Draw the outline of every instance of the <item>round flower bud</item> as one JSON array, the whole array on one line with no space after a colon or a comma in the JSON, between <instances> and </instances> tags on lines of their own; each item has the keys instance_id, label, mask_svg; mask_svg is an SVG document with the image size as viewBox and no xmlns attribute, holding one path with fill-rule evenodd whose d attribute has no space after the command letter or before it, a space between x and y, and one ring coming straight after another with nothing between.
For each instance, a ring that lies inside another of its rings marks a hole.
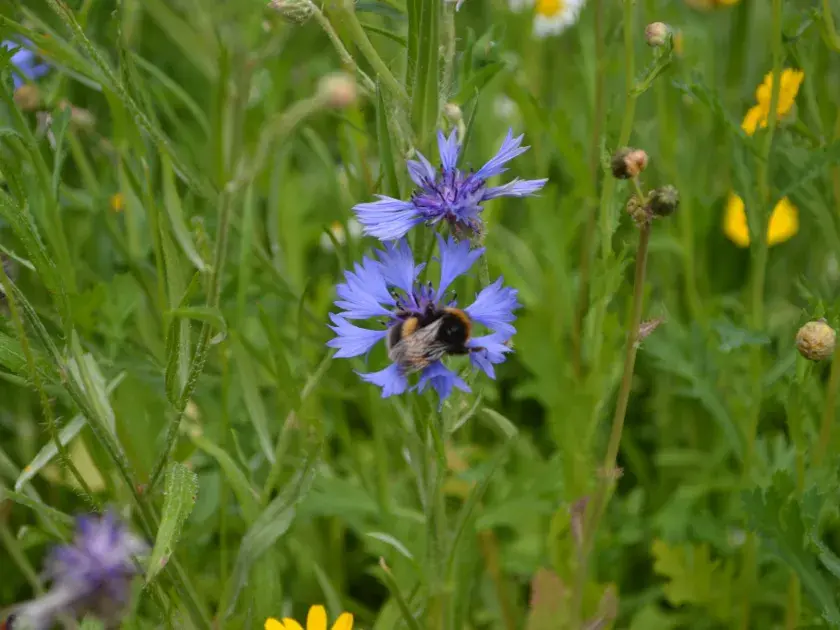
<instances>
[{"instance_id":1,"label":"round flower bud","mask_svg":"<svg viewBox=\"0 0 840 630\"><path fill-rule=\"evenodd\" d=\"M661 47L666 43L670 30L666 24L662 22L655 22L648 25L645 29L645 39L648 45L652 47Z\"/></svg>"},{"instance_id":2,"label":"round flower bud","mask_svg":"<svg viewBox=\"0 0 840 630\"><path fill-rule=\"evenodd\" d=\"M638 226L645 224L649 219L648 210L635 195L628 200L625 209L626 211Z\"/></svg>"},{"instance_id":3,"label":"round flower bud","mask_svg":"<svg viewBox=\"0 0 840 630\"><path fill-rule=\"evenodd\" d=\"M459 123L462 119L462 110L457 104L453 103L446 103L443 108L443 114L449 121L453 123Z\"/></svg>"},{"instance_id":4,"label":"round flower bud","mask_svg":"<svg viewBox=\"0 0 840 630\"><path fill-rule=\"evenodd\" d=\"M679 208L680 199L678 190L673 185L666 185L651 192L649 197L648 206L650 211L654 216L661 217L666 217L672 215Z\"/></svg>"},{"instance_id":5,"label":"round flower bud","mask_svg":"<svg viewBox=\"0 0 840 630\"><path fill-rule=\"evenodd\" d=\"M37 86L30 84L24 84L15 90L13 95L14 101L18 108L23 111L32 111L38 108L40 104L40 92Z\"/></svg>"},{"instance_id":6,"label":"round flower bud","mask_svg":"<svg viewBox=\"0 0 840 630\"><path fill-rule=\"evenodd\" d=\"M343 109L349 107L355 103L357 98L357 86L353 77L345 73L336 73L325 76L320 80L318 90L319 94L325 101L328 106L337 109Z\"/></svg>"},{"instance_id":7,"label":"round flower bud","mask_svg":"<svg viewBox=\"0 0 840 630\"><path fill-rule=\"evenodd\" d=\"M798 351L803 357L812 361L819 361L824 360L832 356L834 352L836 343L836 331L823 319L808 322L800 328L796 336L796 343Z\"/></svg>"},{"instance_id":8,"label":"round flower bud","mask_svg":"<svg viewBox=\"0 0 840 630\"><path fill-rule=\"evenodd\" d=\"M647 167L648 161L648 156L644 150L625 147L617 151L613 156L611 160L611 169L613 176L619 179L631 179L636 177Z\"/></svg>"},{"instance_id":9,"label":"round flower bud","mask_svg":"<svg viewBox=\"0 0 840 630\"><path fill-rule=\"evenodd\" d=\"M312 3L308 0L272 0L268 3L268 7L278 13L282 19L290 23L296 24L300 25L308 21L314 12Z\"/></svg>"}]
</instances>

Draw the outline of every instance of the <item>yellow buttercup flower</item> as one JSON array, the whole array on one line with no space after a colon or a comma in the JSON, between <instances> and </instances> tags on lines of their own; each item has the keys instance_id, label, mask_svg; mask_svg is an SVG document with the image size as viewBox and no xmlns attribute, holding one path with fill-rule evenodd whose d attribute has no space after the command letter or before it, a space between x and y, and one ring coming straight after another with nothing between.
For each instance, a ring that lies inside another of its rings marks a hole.
<instances>
[{"instance_id":1,"label":"yellow buttercup flower","mask_svg":"<svg viewBox=\"0 0 840 630\"><path fill-rule=\"evenodd\" d=\"M325 607L318 605L311 607L308 613L305 630L322 630L327 630L327 617ZM265 621L264 630L304 630L304 629L295 619L285 618L281 621L274 618L270 618ZM346 612L341 614L333 625L331 630L352 630L353 626L353 615Z\"/></svg>"},{"instance_id":2,"label":"yellow buttercup flower","mask_svg":"<svg viewBox=\"0 0 840 630\"><path fill-rule=\"evenodd\" d=\"M769 72L765 77L763 83L756 89L756 96L757 104L749 109L742 123L742 127L748 135L753 135L758 127L766 127L770 112L770 105L773 83L773 73ZM785 116L792 108L800 86L804 78L804 73L800 70L784 69L781 74L781 80L777 108L777 114L779 118Z\"/></svg>"},{"instance_id":3,"label":"yellow buttercup flower","mask_svg":"<svg viewBox=\"0 0 840 630\"><path fill-rule=\"evenodd\" d=\"M788 198L785 197L778 201L772 212L768 226L767 239L768 245L772 246L783 242L789 239L797 233L799 227L798 210ZM726 236L739 247L748 247L750 243L750 238L744 202L738 195L731 193L726 206L723 229Z\"/></svg>"}]
</instances>

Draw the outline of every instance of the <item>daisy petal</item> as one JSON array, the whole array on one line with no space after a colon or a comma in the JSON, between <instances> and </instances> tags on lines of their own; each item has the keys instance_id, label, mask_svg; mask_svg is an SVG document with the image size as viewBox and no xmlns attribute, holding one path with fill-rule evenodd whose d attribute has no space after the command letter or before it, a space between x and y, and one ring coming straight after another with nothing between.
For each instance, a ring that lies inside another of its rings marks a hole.
<instances>
[{"instance_id":1,"label":"daisy petal","mask_svg":"<svg viewBox=\"0 0 840 630\"><path fill-rule=\"evenodd\" d=\"M377 372L369 373L357 373L364 381L379 386L382 390L381 398L384 398L404 393L408 387L407 379L397 364L393 364L388 367Z\"/></svg>"},{"instance_id":2,"label":"daisy petal","mask_svg":"<svg viewBox=\"0 0 840 630\"><path fill-rule=\"evenodd\" d=\"M509 129L506 137L496 155L483 166L475 173L475 177L481 179L486 180L507 170L503 165L518 156L527 151L530 147L521 147L523 135L514 138L512 129Z\"/></svg>"},{"instance_id":3,"label":"daisy petal","mask_svg":"<svg viewBox=\"0 0 840 630\"><path fill-rule=\"evenodd\" d=\"M499 277L496 282L484 288L476 297L475 301L463 310L475 321L495 331L504 333L510 336L516 329L510 324L515 318L513 311L520 307L517 298L517 290L502 286L503 279Z\"/></svg>"},{"instance_id":4,"label":"daisy petal","mask_svg":"<svg viewBox=\"0 0 840 630\"><path fill-rule=\"evenodd\" d=\"M349 358L368 353L375 345L386 337L388 330L370 330L356 326L348 322L342 317L331 313L330 318L334 325L328 326L338 335L325 344L329 347L339 349L334 358Z\"/></svg>"},{"instance_id":5,"label":"daisy petal","mask_svg":"<svg viewBox=\"0 0 840 630\"><path fill-rule=\"evenodd\" d=\"M547 179L529 180L524 180L516 179L502 186L488 188L484 191L482 199L484 201L500 197L517 197L519 198L532 195L541 189L548 180Z\"/></svg>"},{"instance_id":6,"label":"daisy petal","mask_svg":"<svg viewBox=\"0 0 840 630\"><path fill-rule=\"evenodd\" d=\"M484 252L485 248L470 249L469 241L456 241L451 235L445 242L440 234L437 234L440 252L441 276L436 296L439 301L448 288L457 277L466 273Z\"/></svg>"},{"instance_id":7,"label":"daisy petal","mask_svg":"<svg viewBox=\"0 0 840 630\"><path fill-rule=\"evenodd\" d=\"M471 390L467 383L454 372L449 369L440 361L436 361L422 370L417 385L413 388L422 393L429 384L438 394L440 400L439 409L441 409L445 400L451 393L454 386L465 392L470 392Z\"/></svg>"},{"instance_id":8,"label":"daisy petal","mask_svg":"<svg viewBox=\"0 0 840 630\"><path fill-rule=\"evenodd\" d=\"M423 218L418 211L414 204L378 194L379 201L358 204L352 208L360 224L362 224L364 233L382 240L393 240L402 237L414 226L422 222Z\"/></svg>"},{"instance_id":9,"label":"daisy petal","mask_svg":"<svg viewBox=\"0 0 840 630\"><path fill-rule=\"evenodd\" d=\"M454 128L447 139L444 135L442 131L438 129L437 137L442 169L447 172L455 169L459 157L460 147L456 135L456 131Z\"/></svg>"},{"instance_id":10,"label":"daisy petal","mask_svg":"<svg viewBox=\"0 0 840 630\"><path fill-rule=\"evenodd\" d=\"M388 285L396 287L410 294L419 273L425 267L425 263L414 266L413 254L409 245L405 239L401 239L397 242L385 242L385 250L378 251L378 257L381 264L380 271Z\"/></svg>"},{"instance_id":11,"label":"daisy petal","mask_svg":"<svg viewBox=\"0 0 840 630\"><path fill-rule=\"evenodd\" d=\"M325 608L319 605L317 605L310 608L307 618L307 626L306 630L327 630L327 618Z\"/></svg>"},{"instance_id":12,"label":"daisy petal","mask_svg":"<svg viewBox=\"0 0 840 630\"><path fill-rule=\"evenodd\" d=\"M331 630L352 630L353 624L354 619L352 614L346 612L341 614L333 625Z\"/></svg>"}]
</instances>

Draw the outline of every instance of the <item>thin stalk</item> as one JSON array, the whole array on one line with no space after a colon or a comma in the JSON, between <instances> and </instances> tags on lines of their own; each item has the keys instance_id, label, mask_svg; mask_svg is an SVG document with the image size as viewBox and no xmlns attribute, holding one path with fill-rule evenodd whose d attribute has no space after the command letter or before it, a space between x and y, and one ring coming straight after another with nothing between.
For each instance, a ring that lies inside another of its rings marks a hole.
<instances>
[{"instance_id":1,"label":"thin stalk","mask_svg":"<svg viewBox=\"0 0 840 630\"><path fill-rule=\"evenodd\" d=\"M335 48L345 68L357 74L361 80L364 90L370 94L375 94L376 86L370 77L359 68L355 60L343 43L329 20L315 3L308 2L313 12L313 16L326 34Z\"/></svg>"},{"instance_id":2,"label":"thin stalk","mask_svg":"<svg viewBox=\"0 0 840 630\"><path fill-rule=\"evenodd\" d=\"M177 441L180 426L188 403L192 396L205 364L209 351L212 329L210 323L204 323L201 328L194 358L191 362L185 387L178 401L175 416L168 426L164 446L152 470L148 486L149 493L160 479ZM216 238L216 243L209 286L207 306L213 308L218 307L221 290L222 274L226 256L227 244L232 212L232 194L224 192L220 195L219 206L219 221Z\"/></svg>"},{"instance_id":3,"label":"thin stalk","mask_svg":"<svg viewBox=\"0 0 840 630\"><path fill-rule=\"evenodd\" d=\"M355 44L376 72L385 87L404 105L409 105L409 98L405 89L395 78L370 41L356 15L353 3L348 0L344 0L340 10L346 21L346 25Z\"/></svg>"},{"instance_id":4,"label":"thin stalk","mask_svg":"<svg viewBox=\"0 0 840 630\"><path fill-rule=\"evenodd\" d=\"M70 472L79 485L80 492L86 503L97 511L101 511L101 506L94 496L88 484L71 459L65 445L61 441L58 426L39 370L35 360L18 306L17 299L12 289L11 282L2 264L0 264L0 284L6 297L10 313L15 325L32 383L38 394L50 438L55 443L60 463L66 471Z\"/></svg>"},{"instance_id":5,"label":"thin stalk","mask_svg":"<svg viewBox=\"0 0 840 630\"><path fill-rule=\"evenodd\" d=\"M759 197L762 209L752 270L751 295L751 316L753 329L758 331L764 328L764 296L767 260L768 256L767 229L769 214L763 209L772 207L769 180L769 163L774 133L777 125L782 63L782 0L772 0L772 27L771 38L773 65L773 79L767 128L761 144L757 168L757 178ZM761 348L757 347L752 350L751 367L753 402L746 436L742 483L747 486L750 478L763 392L763 365ZM750 624L751 600L757 576L757 545L755 534L751 531L744 546L740 590L743 595L742 612L740 630L747 630Z\"/></svg>"},{"instance_id":6,"label":"thin stalk","mask_svg":"<svg viewBox=\"0 0 840 630\"><path fill-rule=\"evenodd\" d=\"M452 2L444 2L443 6L441 28L441 49L443 52L443 66L440 85L440 104L439 111L443 111L443 107L446 103L452 92L452 88L453 72L456 48L455 13L456 3Z\"/></svg>"},{"instance_id":7,"label":"thin stalk","mask_svg":"<svg viewBox=\"0 0 840 630\"><path fill-rule=\"evenodd\" d=\"M516 630L517 626L515 613L510 598L508 589L501 566L498 540L492 530L485 530L478 533L479 541L487 572L495 588L497 602L501 611L503 626L504 630Z\"/></svg>"},{"instance_id":8,"label":"thin stalk","mask_svg":"<svg viewBox=\"0 0 840 630\"><path fill-rule=\"evenodd\" d=\"M595 61L593 126L590 141L590 158L589 165L592 195L597 194L600 169L600 145L604 113L604 87L605 61L603 27L603 0L594 0L595 22ZM581 250L580 265L580 281L575 314L573 319L572 342L572 363L575 376L580 377L582 373L582 337L583 319L587 310L593 248L597 222L597 204L593 203L588 212Z\"/></svg>"},{"instance_id":9,"label":"thin stalk","mask_svg":"<svg viewBox=\"0 0 840 630\"><path fill-rule=\"evenodd\" d=\"M624 0L624 15L623 19L624 29L625 86L627 95L617 147L624 147L629 142L635 115L636 96L631 92L635 82L635 61L633 0ZM612 253L612 244L613 224L612 209L614 196L616 188L616 179L612 177L606 177L603 183L599 206L601 241L601 260L605 265ZM596 304L595 319L595 330L599 332L602 328L608 301L604 298ZM596 335L593 356L594 366L592 371L597 371L600 361L600 348L601 342L600 335Z\"/></svg>"},{"instance_id":10,"label":"thin stalk","mask_svg":"<svg viewBox=\"0 0 840 630\"><path fill-rule=\"evenodd\" d=\"M802 395L804 384L807 380L809 369L808 361L801 357L797 357L797 363L796 376L792 384L787 406L787 416L789 432L795 449L796 495L800 498L804 489L806 441L803 428ZM798 626L801 607L801 594L799 578L795 571L791 571L788 588L785 619L785 630L795 630Z\"/></svg>"},{"instance_id":11,"label":"thin stalk","mask_svg":"<svg viewBox=\"0 0 840 630\"><path fill-rule=\"evenodd\" d=\"M639 333L644 301L644 289L646 276L647 258L652 225L648 220L640 229L636 260L631 318L628 326L624 368L606 453L597 488L592 502L586 512L582 544L583 550L582 559L579 564L575 590L575 605L573 611L579 621L581 617L582 597L587 578L589 560L593 548L598 527L606 506L610 489L615 476L614 472L631 389L639 340Z\"/></svg>"},{"instance_id":12,"label":"thin stalk","mask_svg":"<svg viewBox=\"0 0 840 630\"><path fill-rule=\"evenodd\" d=\"M14 536L9 528L4 522L0 522L0 540L11 558L14 564L16 564L21 573L37 595L42 595L44 590L40 581L37 573L29 561L26 555L19 546Z\"/></svg>"}]
</instances>

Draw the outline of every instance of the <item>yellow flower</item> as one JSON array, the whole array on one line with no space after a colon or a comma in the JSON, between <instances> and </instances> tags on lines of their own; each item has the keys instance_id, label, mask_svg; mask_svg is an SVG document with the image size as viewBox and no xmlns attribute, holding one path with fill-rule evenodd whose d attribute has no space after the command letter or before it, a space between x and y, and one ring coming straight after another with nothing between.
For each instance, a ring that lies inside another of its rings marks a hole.
<instances>
[{"instance_id":1,"label":"yellow flower","mask_svg":"<svg viewBox=\"0 0 840 630\"><path fill-rule=\"evenodd\" d=\"M311 606L307 616L306 630L327 630L327 617L326 612L323 606ZM264 630L305 630L295 619L285 618L281 622L274 618L270 618L265 621ZM353 624L353 618L352 614L346 612L341 614L333 625L331 630L352 630Z\"/></svg>"},{"instance_id":2,"label":"yellow flower","mask_svg":"<svg viewBox=\"0 0 840 630\"><path fill-rule=\"evenodd\" d=\"M748 135L753 135L758 127L766 127L769 116L773 81L773 73L769 72L765 77L763 82L756 90L757 105L750 108L744 118L742 127ZM804 72L798 70L784 69L781 74L781 82L777 107L777 114L779 118L785 116L792 108L800 86L804 78Z\"/></svg>"},{"instance_id":3,"label":"yellow flower","mask_svg":"<svg viewBox=\"0 0 840 630\"><path fill-rule=\"evenodd\" d=\"M767 239L768 245L772 246L783 242L789 239L797 233L799 228L798 211L789 198L785 197L778 201L772 212L768 226ZM739 247L749 247L750 239L744 202L738 195L731 193L728 199L725 212L723 229L726 236Z\"/></svg>"},{"instance_id":4,"label":"yellow flower","mask_svg":"<svg viewBox=\"0 0 840 630\"><path fill-rule=\"evenodd\" d=\"M118 192L111 196L110 201L110 207L113 212L118 213L124 209L125 205L125 199L123 193Z\"/></svg>"}]
</instances>

